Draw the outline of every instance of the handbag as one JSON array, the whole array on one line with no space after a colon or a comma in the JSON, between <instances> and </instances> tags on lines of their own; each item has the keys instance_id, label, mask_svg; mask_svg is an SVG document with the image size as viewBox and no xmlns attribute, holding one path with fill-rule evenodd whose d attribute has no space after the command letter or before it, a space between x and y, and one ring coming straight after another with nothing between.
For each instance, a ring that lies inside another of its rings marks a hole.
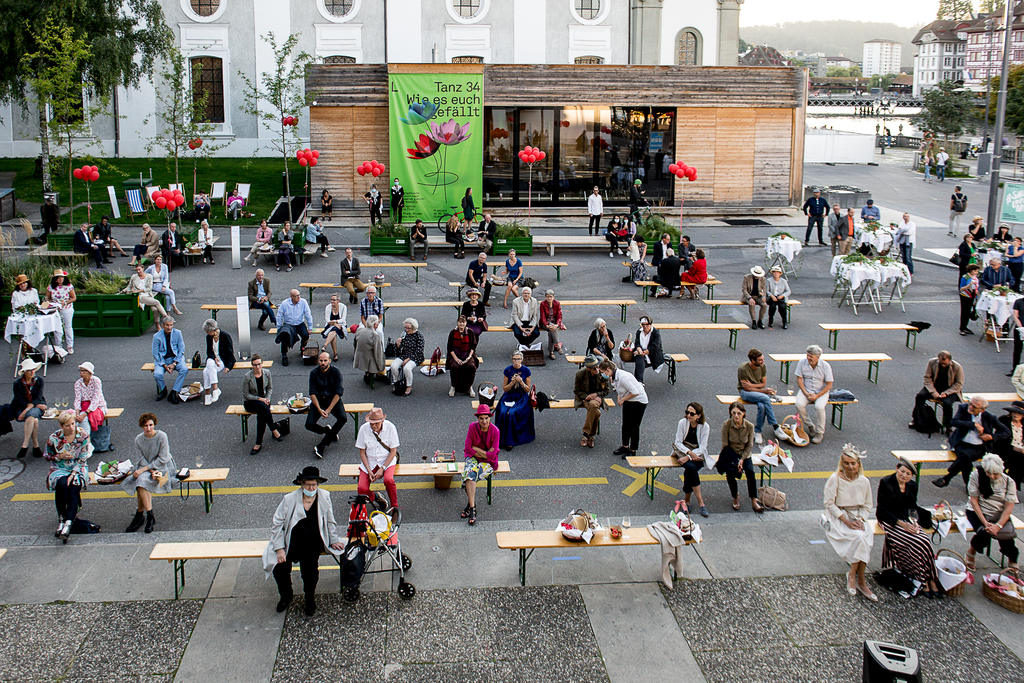
<instances>
[{"instance_id":1,"label":"handbag","mask_svg":"<svg viewBox=\"0 0 1024 683\"><path fill-rule=\"evenodd\" d=\"M387 357L396 357L398 354L398 348L393 338L388 337L387 343L384 350L384 355Z\"/></svg>"},{"instance_id":2,"label":"handbag","mask_svg":"<svg viewBox=\"0 0 1024 683\"><path fill-rule=\"evenodd\" d=\"M826 533L830 532L831 523L827 515L823 511L819 518L819 523L820 525Z\"/></svg>"},{"instance_id":3,"label":"handbag","mask_svg":"<svg viewBox=\"0 0 1024 683\"><path fill-rule=\"evenodd\" d=\"M961 266L961 257L959 253L955 253L948 259L950 263L957 266Z\"/></svg>"},{"instance_id":4,"label":"handbag","mask_svg":"<svg viewBox=\"0 0 1024 683\"><path fill-rule=\"evenodd\" d=\"M628 333L626 338L620 345L619 352L619 356L622 361L626 363L633 362L634 358L631 341L631 335Z\"/></svg>"},{"instance_id":5,"label":"handbag","mask_svg":"<svg viewBox=\"0 0 1024 683\"><path fill-rule=\"evenodd\" d=\"M290 434L290 417L286 417L276 422L275 421L274 426L281 435L282 437Z\"/></svg>"},{"instance_id":6,"label":"handbag","mask_svg":"<svg viewBox=\"0 0 1024 683\"><path fill-rule=\"evenodd\" d=\"M786 494L771 486L757 488L757 499L765 508L783 511L787 511L789 507Z\"/></svg>"},{"instance_id":7,"label":"handbag","mask_svg":"<svg viewBox=\"0 0 1024 683\"><path fill-rule=\"evenodd\" d=\"M193 356L191 360L191 365L192 369L199 369L203 367L202 358L198 350L196 351Z\"/></svg>"},{"instance_id":8,"label":"handbag","mask_svg":"<svg viewBox=\"0 0 1024 683\"><path fill-rule=\"evenodd\" d=\"M536 408L538 404L537 393L536 386L531 384L531 387L529 397L529 401L532 408Z\"/></svg>"},{"instance_id":9,"label":"handbag","mask_svg":"<svg viewBox=\"0 0 1024 683\"><path fill-rule=\"evenodd\" d=\"M426 375L434 378L438 374L442 357L442 353L439 347L436 347L431 356Z\"/></svg>"}]
</instances>

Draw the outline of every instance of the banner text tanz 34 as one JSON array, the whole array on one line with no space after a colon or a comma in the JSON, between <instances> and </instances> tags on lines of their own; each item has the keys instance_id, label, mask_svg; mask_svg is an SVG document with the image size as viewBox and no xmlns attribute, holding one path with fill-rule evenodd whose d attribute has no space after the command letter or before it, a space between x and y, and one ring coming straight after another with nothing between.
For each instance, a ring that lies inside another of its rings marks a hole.
<instances>
[{"instance_id":1,"label":"banner text tanz 34","mask_svg":"<svg viewBox=\"0 0 1024 683\"><path fill-rule=\"evenodd\" d=\"M462 210L462 200L468 188L472 188L475 208L479 209L481 200L483 151L483 99L481 74L396 74L389 75L389 118L390 182L398 178L405 191L404 221L410 222L419 217L428 223Z\"/></svg>"}]
</instances>

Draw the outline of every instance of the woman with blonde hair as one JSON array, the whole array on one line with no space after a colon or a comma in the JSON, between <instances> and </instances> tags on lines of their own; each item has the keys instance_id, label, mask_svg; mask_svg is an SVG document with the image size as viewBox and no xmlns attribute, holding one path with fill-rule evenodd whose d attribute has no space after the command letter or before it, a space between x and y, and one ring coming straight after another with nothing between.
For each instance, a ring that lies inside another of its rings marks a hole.
<instances>
[{"instance_id":1,"label":"woman with blonde hair","mask_svg":"<svg viewBox=\"0 0 1024 683\"><path fill-rule=\"evenodd\" d=\"M87 461L93 451L93 447L89 440L89 433L76 425L76 414L69 410L58 414L59 429L49 436L47 441L45 457L50 463L50 471L47 478L47 488L54 492L55 503L59 517L59 524L55 535L66 544L81 505L80 492L88 485L89 477Z\"/></svg>"},{"instance_id":2,"label":"woman with blonde hair","mask_svg":"<svg viewBox=\"0 0 1024 683\"><path fill-rule=\"evenodd\" d=\"M859 592L872 602L878 602L877 598L866 583L865 572L873 544L873 529L869 522L868 514L873 506L870 482L863 474L862 458L865 454L849 443L844 445L836 471L828 479L824 488L824 511L821 522L830 543L840 557L851 565L847 577L847 592L852 596Z\"/></svg>"},{"instance_id":3,"label":"woman with blonde hair","mask_svg":"<svg viewBox=\"0 0 1024 683\"><path fill-rule=\"evenodd\" d=\"M455 253L454 258L459 259L465 258L465 247L461 224L457 216L453 215L447 222L445 230L445 242L455 244Z\"/></svg>"}]
</instances>

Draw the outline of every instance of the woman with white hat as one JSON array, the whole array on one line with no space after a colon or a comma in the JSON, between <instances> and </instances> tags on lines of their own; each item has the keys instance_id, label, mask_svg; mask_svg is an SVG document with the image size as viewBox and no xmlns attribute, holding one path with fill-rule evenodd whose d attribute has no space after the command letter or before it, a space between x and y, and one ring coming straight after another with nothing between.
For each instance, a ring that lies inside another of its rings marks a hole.
<instances>
[{"instance_id":1,"label":"woman with white hat","mask_svg":"<svg viewBox=\"0 0 1024 683\"><path fill-rule=\"evenodd\" d=\"M781 319L783 329L788 329L787 310L787 302L791 295L790 287L787 279L782 276L783 272L781 266L775 264L770 268L771 278L766 281L766 296L768 308L768 327L773 328L774 318L777 310Z\"/></svg>"},{"instance_id":2,"label":"woman with white hat","mask_svg":"<svg viewBox=\"0 0 1024 683\"><path fill-rule=\"evenodd\" d=\"M46 300L56 307L62 319L62 332L60 332L57 340L58 344L62 344L69 354L73 354L74 336L72 323L74 312L74 303L77 297L75 289L68 278L68 273L62 269L56 269L47 290Z\"/></svg>"},{"instance_id":3,"label":"woman with white hat","mask_svg":"<svg viewBox=\"0 0 1024 683\"><path fill-rule=\"evenodd\" d=\"M467 519L469 525L475 524L476 517L475 493L477 484L481 479L486 480L498 467L500 436L499 429L491 423L492 412L489 406L481 403L475 412L476 422L468 426L464 450L465 464L463 472L463 486L467 494L467 505L460 516Z\"/></svg>"},{"instance_id":4,"label":"woman with white hat","mask_svg":"<svg viewBox=\"0 0 1024 683\"><path fill-rule=\"evenodd\" d=\"M750 269L750 273L743 278L742 285L742 292L740 302L748 305L751 322L751 329L764 329L763 321L767 307L766 300L766 291L765 270L760 266L755 266ZM755 319L755 306L759 308Z\"/></svg>"},{"instance_id":5,"label":"woman with white hat","mask_svg":"<svg viewBox=\"0 0 1024 683\"><path fill-rule=\"evenodd\" d=\"M370 484L382 479L392 507L397 507L397 489L394 479L394 469L398 462L398 449L400 442L396 427L389 421L381 408L375 407L366 415L364 424L360 426L355 445L359 452L360 461L359 466L360 472L357 487L357 494L370 495Z\"/></svg>"},{"instance_id":6,"label":"woman with white hat","mask_svg":"<svg viewBox=\"0 0 1024 683\"><path fill-rule=\"evenodd\" d=\"M106 418L107 406L103 392L100 378L95 376L95 368L93 363L87 361L78 365L80 377L74 384L74 401L73 406L79 427L89 434L100 427Z\"/></svg>"},{"instance_id":7,"label":"woman with white hat","mask_svg":"<svg viewBox=\"0 0 1024 683\"><path fill-rule=\"evenodd\" d=\"M30 440L33 445L33 457L42 457L43 453L40 449L38 439L39 420L47 408L43 392L44 382L42 378L35 376L35 372L43 364L27 358L20 364L20 377L13 382L13 397L9 407L10 413L16 421L24 424L24 432L22 445L17 455L18 458L25 458Z\"/></svg>"}]
</instances>

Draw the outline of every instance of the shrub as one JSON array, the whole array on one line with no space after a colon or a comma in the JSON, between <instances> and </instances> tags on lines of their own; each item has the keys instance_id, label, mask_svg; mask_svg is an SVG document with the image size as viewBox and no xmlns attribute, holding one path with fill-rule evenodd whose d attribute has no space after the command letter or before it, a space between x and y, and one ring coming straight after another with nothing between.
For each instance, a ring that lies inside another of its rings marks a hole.
<instances>
[{"instance_id":1,"label":"shrub","mask_svg":"<svg viewBox=\"0 0 1024 683\"><path fill-rule=\"evenodd\" d=\"M667 222L664 217L659 214L652 214L649 217L645 218L638 228L637 233L643 236L644 240L650 245L660 240L663 233L668 233L671 237L671 244L677 244L680 238L681 234L680 230Z\"/></svg>"},{"instance_id":2,"label":"shrub","mask_svg":"<svg viewBox=\"0 0 1024 683\"><path fill-rule=\"evenodd\" d=\"M380 224L371 226L370 231L370 235L371 239L375 237L384 238L408 238L410 233L409 228L388 218L384 218Z\"/></svg>"},{"instance_id":3,"label":"shrub","mask_svg":"<svg viewBox=\"0 0 1024 683\"><path fill-rule=\"evenodd\" d=\"M495 234L496 239L525 238L530 236L530 228L514 220L510 222L499 224Z\"/></svg>"}]
</instances>

